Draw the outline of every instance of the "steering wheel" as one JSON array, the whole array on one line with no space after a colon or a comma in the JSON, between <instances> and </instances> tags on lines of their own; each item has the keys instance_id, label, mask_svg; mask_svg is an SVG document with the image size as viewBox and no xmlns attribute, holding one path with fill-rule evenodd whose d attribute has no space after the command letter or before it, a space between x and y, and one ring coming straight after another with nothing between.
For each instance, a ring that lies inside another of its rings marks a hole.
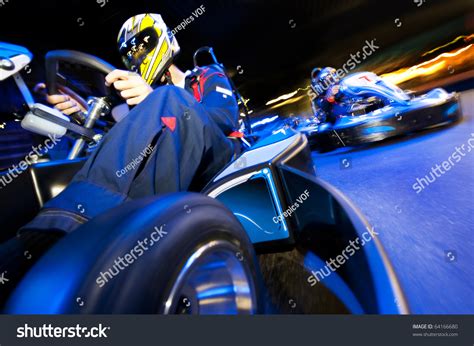
<instances>
[{"instance_id":1,"label":"steering wheel","mask_svg":"<svg viewBox=\"0 0 474 346\"><path fill-rule=\"evenodd\" d=\"M45 58L46 66L46 85L49 94L57 94L62 91L70 95L80 103L85 108L89 110L86 118L81 111L70 115L70 118L80 124L80 128L87 130L96 126L100 117L110 114L111 109L120 102L120 98L113 87L109 87L105 85L105 76L114 70L115 67L101 59L89 54L70 50L59 50L48 52ZM103 76L98 83L102 92L106 96L90 95L87 96L95 96L91 104L90 108L84 99L72 89L80 89L77 84L75 85L62 75L58 73L60 63L67 64L81 69L88 70ZM86 143L84 138L77 138L71 150L68 155L68 159L76 159L83 151ZM70 89L66 85L73 85Z\"/></svg>"},{"instance_id":2,"label":"steering wheel","mask_svg":"<svg viewBox=\"0 0 474 346\"><path fill-rule=\"evenodd\" d=\"M48 52L45 58L46 82L46 86L50 95L57 94L61 91L70 95L86 109L88 108L87 103L79 93L76 87L72 86L67 86L71 84L66 78L59 73L59 64L64 63L82 68L86 68L94 72L104 75L103 83L101 88L110 103L113 104L117 99L117 95L113 87L107 87L105 84L105 76L116 69L114 66L95 56L82 52L70 50L58 50ZM74 119L74 115L70 116ZM97 95L89 95L93 96Z\"/></svg>"}]
</instances>

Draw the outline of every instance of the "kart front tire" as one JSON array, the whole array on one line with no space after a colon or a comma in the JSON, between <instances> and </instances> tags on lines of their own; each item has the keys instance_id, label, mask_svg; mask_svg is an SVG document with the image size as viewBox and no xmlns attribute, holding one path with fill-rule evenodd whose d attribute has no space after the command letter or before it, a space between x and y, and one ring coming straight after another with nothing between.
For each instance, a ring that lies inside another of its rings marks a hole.
<instances>
[{"instance_id":1,"label":"kart front tire","mask_svg":"<svg viewBox=\"0 0 474 346\"><path fill-rule=\"evenodd\" d=\"M245 231L232 213L219 202L203 195L186 193L127 203L89 222L62 240L45 255L25 277L10 300L7 309L10 313L29 314L62 314L66 313L107 314L177 314L251 314L261 312L261 279L253 247Z\"/></svg>"}]
</instances>

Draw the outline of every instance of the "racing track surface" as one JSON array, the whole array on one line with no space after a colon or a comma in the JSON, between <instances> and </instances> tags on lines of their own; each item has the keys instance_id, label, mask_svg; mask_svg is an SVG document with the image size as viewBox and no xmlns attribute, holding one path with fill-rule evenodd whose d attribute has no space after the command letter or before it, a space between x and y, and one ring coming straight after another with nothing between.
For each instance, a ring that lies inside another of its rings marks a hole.
<instances>
[{"instance_id":1,"label":"racing track surface","mask_svg":"<svg viewBox=\"0 0 474 346\"><path fill-rule=\"evenodd\" d=\"M354 202L374 227L394 267L406 295L412 313L449 314L474 313L474 202L474 150L467 154L448 171L418 194L412 187L416 180L429 174L432 168L446 160L463 144L467 147L467 142L474 131L474 89L462 94L461 100L464 117L462 121L450 127L430 130L358 149L343 148L326 154L312 153L320 177L335 186Z\"/></svg>"}]
</instances>

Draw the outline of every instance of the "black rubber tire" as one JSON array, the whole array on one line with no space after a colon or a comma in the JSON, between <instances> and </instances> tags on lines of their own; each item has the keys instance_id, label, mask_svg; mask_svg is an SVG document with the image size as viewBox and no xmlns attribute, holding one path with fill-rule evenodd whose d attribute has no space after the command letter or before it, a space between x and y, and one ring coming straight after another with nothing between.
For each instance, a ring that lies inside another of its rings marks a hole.
<instances>
[{"instance_id":1,"label":"black rubber tire","mask_svg":"<svg viewBox=\"0 0 474 346\"><path fill-rule=\"evenodd\" d=\"M230 211L219 202L203 195L186 193L180 193L158 198L148 199L127 203L89 222L62 240L45 255L32 269L20 284L7 305L7 312L21 314L77 314L81 313L94 314L143 314L162 313L164 309L164 300L187 258L201 245L214 240L222 240L235 248L236 254L251 275L249 279L256 293L256 312L260 313L263 305L262 298L261 278L253 246L241 225ZM102 287L96 281L100 273L106 271L114 265L114 260L130 252L138 242L150 236L155 226L159 228L165 224L166 235L153 245L141 256ZM41 300L38 292L37 287L41 287Z\"/></svg>"}]
</instances>

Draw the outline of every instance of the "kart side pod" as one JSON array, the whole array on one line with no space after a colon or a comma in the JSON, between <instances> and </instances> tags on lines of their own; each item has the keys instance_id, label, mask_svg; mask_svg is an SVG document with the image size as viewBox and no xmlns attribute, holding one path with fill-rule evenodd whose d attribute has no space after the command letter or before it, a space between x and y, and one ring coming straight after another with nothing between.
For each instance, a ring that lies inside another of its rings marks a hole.
<instances>
[{"instance_id":1,"label":"kart side pod","mask_svg":"<svg viewBox=\"0 0 474 346\"><path fill-rule=\"evenodd\" d=\"M230 209L245 228L252 242L257 248L270 247L281 245L290 245L294 243L295 230L290 218L297 208L296 202L288 200L280 178L279 167L284 164L288 164L310 174L314 174L314 167L312 163L310 150L305 136L290 130L281 131L259 142L235 161L229 164L202 193L219 200ZM301 198L307 198L302 190Z\"/></svg>"}]
</instances>

